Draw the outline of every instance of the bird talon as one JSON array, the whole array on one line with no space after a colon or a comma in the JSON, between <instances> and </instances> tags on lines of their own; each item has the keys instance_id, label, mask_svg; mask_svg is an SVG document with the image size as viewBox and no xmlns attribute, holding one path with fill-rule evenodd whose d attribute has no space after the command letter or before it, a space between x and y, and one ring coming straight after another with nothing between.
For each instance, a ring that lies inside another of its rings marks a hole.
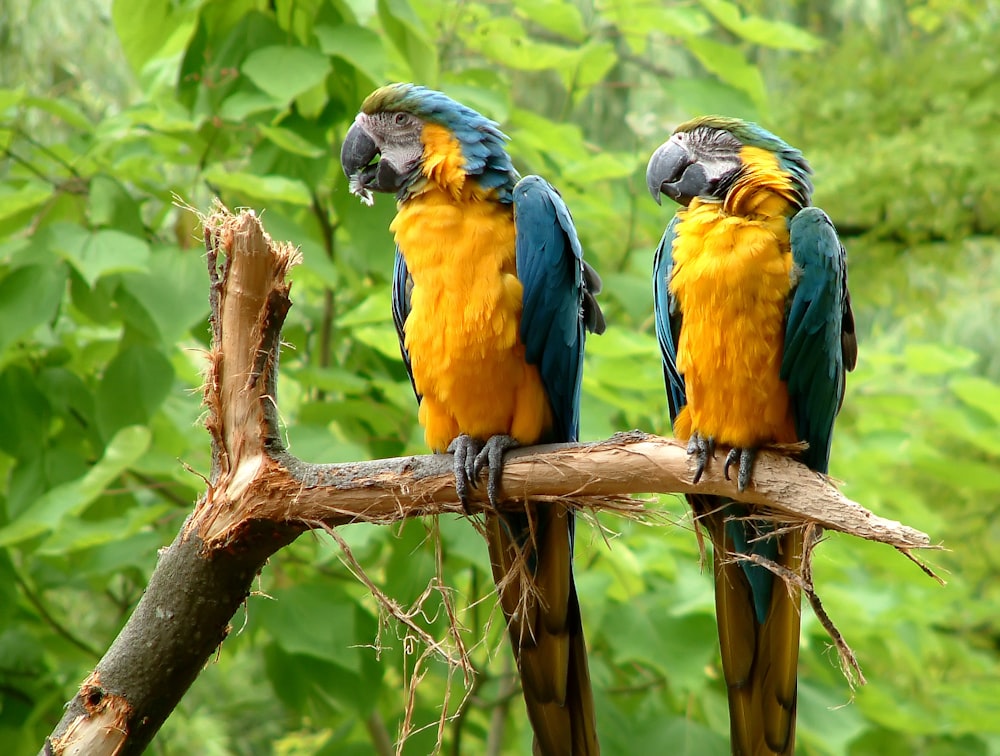
<instances>
[{"instance_id":1,"label":"bird talon","mask_svg":"<svg viewBox=\"0 0 1000 756\"><path fill-rule=\"evenodd\" d=\"M700 480L707 466L709 457L714 457L715 449L715 441L714 437L705 437L696 431L690 437L686 450L689 455L695 456L696 462L696 466L692 482L693 484L697 484Z\"/></svg>"},{"instance_id":2,"label":"bird talon","mask_svg":"<svg viewBox=\"0 0 1000 756\"><path fill-rule=\"evenodd\" d=\"M476 488L476 479L480 468L476 467L478 456L483 446L482 442L467 435L463 434L454 439L446 450L454 455L453 470L455 477L456 492L464 510L467 515L472 513L469 503L470 488Z\"/></svg>"},{"instance_id":3,"label":"bird talon","mask_svg":"<svg viewBox=\"0 0 1000 756\"><path fill-rule=\"evenodd\" d=\"M730 467L738 462L740 450L739 448L732 448L728 454L724 464L724 478L728 481L730 480L729 471Z\"/></svg>"},{"instance_id":4,"label":"bird talon","mask_svg":"<svg viewBox=\"0 0 1000 756\"><path fill-rule=\"evenodd\" d=\"M724 476L727 481L730 481L729 471L730 467L738 464L737 479L738 491L743 492L749 486L751 478L753 464L756 456L757 450L753 448L743 448L735 447L730 450L727 456L724 466Z\"/></svg>"},{"instance_id":5,"label":"bird talon","mask_svg":"<svg viewBox=\"0 0 1000 756\"><path fill-rule=\"evenodd\" d=\"M487 488L488 500L495 510L500 499L500 489L503 466L503 460L505 452L519 445L515 439L507 435L499 434L490 437L476 455L475 461L477 473L487 466L489 470Z\"/></svg>"}]
</instances>

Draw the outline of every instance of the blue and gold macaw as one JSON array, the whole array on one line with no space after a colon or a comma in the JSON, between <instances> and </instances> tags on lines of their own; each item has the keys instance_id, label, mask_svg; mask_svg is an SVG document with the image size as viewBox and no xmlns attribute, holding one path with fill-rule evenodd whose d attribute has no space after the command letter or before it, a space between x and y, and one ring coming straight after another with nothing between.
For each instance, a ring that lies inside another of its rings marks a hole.
<instances>
[{"instance_id":1,"label":"blue and gold macaw","mask_svg":"<svg viewBox=\"0 0 1000 756\"><path fill-rule=\"evenodd\" d=\"M682 206L666 229L654 259L655 318L674 433L696 459L696 483L719 443L732 448L723 465L726 478L735 466L740 491L750 484L755 450L770 444L807 444L800 459L819 474L828 469L834 419L842 404L846 372L856 365L857 344L847 284L846 255L829 217L811 205L810 169L802 154L756 124L712 115L682 124L652 156L647 167L647 185L658 203L662 192ZM691 507L713 542L719 636L730 707L732 752L749 756L793 753L801 593L763 566L738 556L757 555L801 575L804 545L801 529L779 530L744 518L752 513L749 507L718 496L688 495Z\"/></svg>"},{"instance_id":2,"label":"blue and gold macaw","mask_svg":"<svg viewBox=\"0 0 1000 756\"><path fill-rule=\"evenodd\" d=\"M366 99L342 146L341 161L352 191L370 203L373 191L395 193L399 210L390 227L397 241L392 308L402 352L419 404L419 419L428 445L436 452L453 451L457 489L464 503L484 466L489 468L488 494L492 503L498 498L504 451L517 445L577 440L585 331L603 332L605 322L594 297L601 285L597 275L585 261L570 214L559 194L541 178L531 175L519 181L496 123L439 92L409 83L380 87ZM485 523L492 567L521 679L537 752L544 754L591 754L599 752L580 610L571 569L574 527L572 513L555 503L536 503L517 513L486 512Z\"/></svg>"}]
</instances>

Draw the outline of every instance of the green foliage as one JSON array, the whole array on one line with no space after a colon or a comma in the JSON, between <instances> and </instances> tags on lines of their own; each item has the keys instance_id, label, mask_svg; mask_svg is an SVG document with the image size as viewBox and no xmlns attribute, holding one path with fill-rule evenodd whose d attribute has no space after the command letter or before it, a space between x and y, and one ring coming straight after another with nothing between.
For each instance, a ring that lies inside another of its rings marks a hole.
<instances>
[{"instance_id":1,"label":"green foliage","mask_svg":"<svg viewBox=\"0 0 1000 756\"><path fill-rule=\"evenodd\" d=\"M503 123L518 169L549 177L573 210L587 253L604 277L609 333L590 340L584 382L582 435L594 439L631 427L668 432L648 279L653 249L670 212L649 201L643 179L645 160L678 120L709 111L758 119L804 150L817 169L817 198L846 234L862 352L836 435L833 471L856 501L933 533L948 549L928 557L950 584L942 589L891 550L835 535L818 551L815 576L826 606L857 653L870 684L852 695L835 666L819 623L805 611L800 686L800 752L822 754L1000 754L996 541L1000 487L1000 263L995 182L995 2L850 4L730 2L407 2L147 0L66 4L13 0L0 26L0 566L0 742L32 753L128 615L154 566L201 490L210 464L198 389L207 339L207 282L196 219L173 199L204 209L217 194L229 205L258 207L271 234L301 245L277 398L292 452L310 461L343 461L425 451L389 315L392 201L364 209L348 192L335 155L363 96L386 80L415 80L444 90ZM386 618L325 537L304 537L274 558L215 663L206 670L153 745L159 753L369 753L380 728L397 737L420 649L412 632ZM665 528L597 517L611 543L585 522L578 528L577 570L605 753L727 753L728 723L716 646L712 591L683 502L664 497ZM365 572L437 637L445 637L447 607L457 611L478 677L460 718L444 725L443 746L451 752L483 752L510 668L483 543L466 521L445 519L396 527L353 526L342 533ZM415 694L408 754L432 750L442 703L455 715L464 699L462 679L431 658ZM530 735L516 698L505 721L504 752L527 752Z\"/></svg>"}]
</instances>

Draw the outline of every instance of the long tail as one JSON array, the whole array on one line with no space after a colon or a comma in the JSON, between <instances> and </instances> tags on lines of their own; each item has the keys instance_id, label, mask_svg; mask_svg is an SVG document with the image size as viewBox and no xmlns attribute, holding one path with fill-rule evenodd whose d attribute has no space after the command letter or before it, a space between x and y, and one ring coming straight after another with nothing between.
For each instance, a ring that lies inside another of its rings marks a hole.
<instances>
[{"instance_id":1,"label":"long tail","mask_svg":"<svg viewBox=\"0 0 1000 756\"><path fill-rule=\"evenodd\" d=\"M492 567L522 684L524 698L535 737L534 752L543 756L588 756L599 753L592 693L579 605L572 573L573 515L563 507L548 502L527 508L530 512L486 516L486 528Z\"/></svg>"},{"instance_id":2,"label":"long tail","mask_svg":"<svg viewBox=\"0 0 1000 756\"><path fill-rule=\"evenodd\" d=\"M801 575L803 536L800 529L768 537L767 527L730 519L747 515L746 508L722 498L706 496L688 496L689 501L697 517L707 530L713 543L717 618L724 674L728 688L731 728L731 751L736 756L767 756L794 753L800 617L800 592L797 587L789 590L784 581L766 568L737 560L733 554L757 554Z\"/></svg>"}]
</instances>

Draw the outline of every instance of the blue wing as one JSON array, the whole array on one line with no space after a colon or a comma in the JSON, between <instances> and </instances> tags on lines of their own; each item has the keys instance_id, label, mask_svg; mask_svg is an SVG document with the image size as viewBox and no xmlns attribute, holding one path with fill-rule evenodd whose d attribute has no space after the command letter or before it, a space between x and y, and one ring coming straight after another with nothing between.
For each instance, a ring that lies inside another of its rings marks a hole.
<instances>
[{"instance_id":1,"label":"blue wing","mask_svg":"<svg viewBox=\"0 0 1000 756\"><path fill-rule=\"evenodd\" d=\"M399 342L400 352L418 403L422 397L417 391L414 382L410 357L405 345L405 337L404 326L411 309L410 300L413 282L406 265L405 260L397 246L395 254L392 288L392 315Z\"/></svg>"},{"instance_id":2,"label":"blue wing","mask_svg":"<svg viewBox=\"0 0 1000 756\"><path fill-rule=\"evenodd\" d=\"M780 376L787 383L798 438L810 445L801 458L810 468L825 473L828 468L833 425L843 399L846 370L852 370L856 362L857 348L853 317L847 285L846 253L828 216L820 208L810 207L801 210L790 221L789 228L794 267L794 288L788 305L783 356Z\"/></svg>"},{"instance_id":3,"label":"blue wing","mask_svg":"<svg viewBox=\"0 0 1000 756\"><path fill-rule=\"evenodd\" d=\"M679 219L675 216L667 227L654 256L654 274L653 278L655 325L663 362L664 376L671 421L673 421L686 403L684 379L677 370L677 345L679 338L682 317L676 302L670 294L669 285L673 270L672 248Z\"/></svg>"},{"instance_id":4,"label":"blue wing","mask_svg":"<svg viewBox=\"0 0 1000 756\"><path fill-rule=\"evenodd\" d=\"M539 176L526 176L513 189L517 275L523 287L523 304L520 333L528 362L537 366L553 411L555 424L551 441L574 441L578 435L583 350L586 330L601 334L605 326L603 316L594 298L600 289L600 280L596 273L583 259L583 252L569 211L558 192Z\"/></svg>"}]
</instances>

